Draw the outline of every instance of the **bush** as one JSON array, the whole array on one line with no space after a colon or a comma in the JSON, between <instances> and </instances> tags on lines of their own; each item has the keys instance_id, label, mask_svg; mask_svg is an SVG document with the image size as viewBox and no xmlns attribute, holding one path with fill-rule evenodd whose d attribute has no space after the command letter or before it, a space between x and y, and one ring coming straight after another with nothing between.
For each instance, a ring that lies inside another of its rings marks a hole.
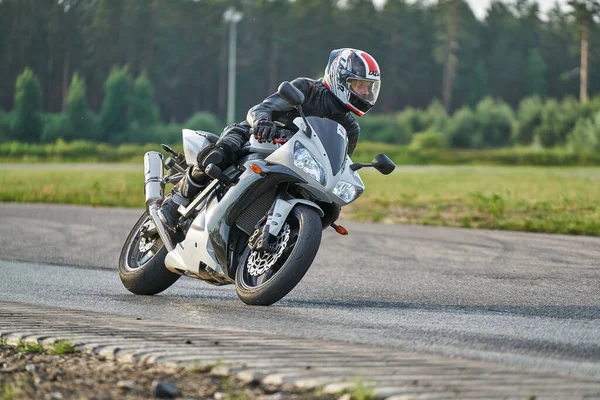
<instances>
[{"instance_id":1,"label":"bush","mask_svg":"<svg viewBox=\"0 0 600 400\"><path fill-rule=\"evenodd\" d=\"M360 140L401 144L408 144L412 135L412 131L409 125L404 121L398 120L396 115L377 114L373 115L369 114L358 121L361 128L361 133Z\"/></svg>"},{"instance_id":2,"label":"bush","mask_svg":"<svg viewBox=\"0 0 600 400\"><path fill-rule=\"evenodd\" d=\"M38 79L34 74L31 69L27 68L18 76L16 83L14 117L12 129L13 137L23 142L36 143L40 140L43 130L43 125L41 116L42 96L42 90Z\"/></svg>"},{"instance_id":3,"label":"bush","mask_svg":"<svg viewBox=\"0 0 600 400\"><path fill-rule=\"evenodd\" d=\"M12 114L3 112L4 111L0 110L0 143L10 140L12 136L12 131L11 127L12 123Z\"/></svg>"},{"instance_id":4,"label":"bush","mask_svg":"<svg viewBox=\"0 0 600 400\"><path fill-rule=\"evenodd\" d=\"M425 149L438 149L447 147L447 138L444 134L434 131L430 130L425 132L418 133L414 135L409 147L413 151L417 151Z\"/></svg>"},{"instance_id":5,"label":"bush","mask_svg":"<svg viewBox=\"0 0 600 400\"><path fill-rule=\"evenodd\" d=\"M544 106L541 116L541 122L535 134L541 145L545 147L552 147L565 144L567 136L573 129L581 112L579 105L576 99L572 98L566 98L559 104L556 100L552 99L548 100Z\"/></svg>"},{"instance_id":6,"label":"bush","mask_svg":"<svg viewBox=\"0 0 600 400\"><path fill-rule=\"evenodd\" d=\"M426 111L427 129L431 129L438 132L447 132L449 125L450 120L448 115L444 107L438 99L434 99L428 107Z\"/></svg>"},{"instance_id":7,"label":"bush","mask_svg":"<svg viewBox=\"0 0 600 400\"><path fill-rule=\"evenodd\" d=\"M544 105L542 99L538 96L526 97L519 103L517 115L517 120L514 125L513 134L513 142L523 145L528 145L533 143L534 137L534 132L541 123L541 116Z\"/></svg>"},{"instance_id":8,"label":"bush","mask_svg":"<svg viewBox=\"0 0 600 400\"><path fill-rule=\"evenodd\" d=\"M45 113L42 118L44 127L43 133L40 139L40 143L53 143L60 139L66 139L71 140L73 137L73 128L66 114L61 114Z\"/></svg>"},{"instance_id":9,"label":"bush","mask_svg":"<svg viewBox=\"0 0 600 400\"><path fill-rule=\"evenodd\" d=\"M218 135L222 132L225 127L215 116L215 115L209 112L196 112L183 124L183 128L195 130L200 130L212 133Z\"/></svg>"},{"instance_id":10,"label":"bush","mask_svg":"<svg viewBox=\"0 0 600 400\"><path fill-rule=\"evenodd\" d=\"M164 143L169 145L182 146L182 129L187 127L187 125L171 124L165 125L157 125L151 129L148 133L148 139L145 143Z\"/></svg>"},{"instance_id":11,"label":"bush","mask_svg":"<svg viewBox=\"0 0 600 400\"><path fill-rule=\"evenodd\" d=\"M12 158L16 158L37 157L44 156L44 149L42 145L38 144L25 143L21 142L13 141L9 142L0 143L0 156Z\"/></svg>"},{"instance_id":12,"label":"bush","mask_svg":"<svg viewBox=\"0 0 600 400\"><path fill-rule=\"evenodd\" d=\"M594 117L600 110L600 95L597 95L589 100L587 103L579 105L579 119L583 118L586 119Z\"/></svg>"},{"instance_id":13,"label":"bush","mask_svg":"<svg viewBox=\"0 0 600 400\"><path fill-rule=\"evenodd\" d=\"M600 152L600 110L591 118L579 120L574 129L568 136L567 143L568 141L568 146L572 151L581 152Z\"/></svg>"},{"instance_id":14,"label":"bush","mask_svg":"<svg viewBox=\"0 0 600 400\"><path fill-rule=\"evenodd\" d=\"M450 121L447 134L450 147L457 148L476 148L481 147L482 140L480 126L480 122L476 114L469 107L464 107L455 113Z\"/></svg>"},{"instance_id":15,"label":"bush","mask_svg":"<svg viewBox=\"0 0 600 400\"><path fill-rule=\"evenodd\" d=\"M480 124L481 135L484 147L496 148L508 146L511 142L512 127L514 120L514 115L511 108L503 101L486 98L479 103L477 107L477 112Z\"/></svg>"},{"instance_id":16,"label":"bush","mask_svg":"<svg viewBox=\"0 0 600 400\"><path fill-rule=\"evenodd\" d=\"M425 111L412 108L413 107L407 107L397 115L397 119L399 124L407 126L410 130L411 138L414 133L426 131L430 127L431 123L429 117Z\"/></svg>"},{"instance_id":17,"label":"bush","mask_svg":"<svg viewBox=\"0 0 600 400\"><path fill-rule=\"evenodd\" d=\"M541 123L535 131L535 135L543 147L551 147L557 144L561 135L561 126L562 124L560 114L560 108L558 102L554 99L549 99L544 105L541 114Z\"/></svg>"}]
</instances>

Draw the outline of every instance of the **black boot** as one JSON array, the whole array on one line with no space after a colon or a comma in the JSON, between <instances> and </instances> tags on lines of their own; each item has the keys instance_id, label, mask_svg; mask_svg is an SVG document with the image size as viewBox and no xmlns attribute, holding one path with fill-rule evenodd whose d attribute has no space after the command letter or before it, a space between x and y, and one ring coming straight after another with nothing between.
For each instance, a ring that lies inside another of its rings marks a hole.
<instances>
[{"instance_id":1,"label":"black boot","mask_svg":"<svg viewBox=\"0 0 600 400\"><path fill-rule=\"evenodd\" d=\"M184 176L178 184L174 187L169 195L164 200L158 213L159 217L167 229L173 232L176 231L181 215L177 209L181 206L187 206L191 200L201 192L206 186L204 175L197 167L193 166L188 168Z\"/></svg>"}]
</instances>

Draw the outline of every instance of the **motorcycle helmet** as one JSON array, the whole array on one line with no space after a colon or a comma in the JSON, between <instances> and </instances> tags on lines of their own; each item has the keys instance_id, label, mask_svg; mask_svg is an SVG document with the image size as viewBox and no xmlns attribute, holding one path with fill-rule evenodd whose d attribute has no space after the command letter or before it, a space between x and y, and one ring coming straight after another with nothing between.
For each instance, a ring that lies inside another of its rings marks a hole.
<instances>
[{"instance_id":1,"label":"motorcycle helmet","mask_svg":"<svg viewBox=\"0 0 600 400\"><path fill-rule=\"evenodd\" d=\"M329 90L349 109L358 116L362 116L370 110L376 102L379 94L381 80L379 66L373 57L364 51L348 48L333 50L330 54L323 81Z\"/></svg>"}]
</instances>

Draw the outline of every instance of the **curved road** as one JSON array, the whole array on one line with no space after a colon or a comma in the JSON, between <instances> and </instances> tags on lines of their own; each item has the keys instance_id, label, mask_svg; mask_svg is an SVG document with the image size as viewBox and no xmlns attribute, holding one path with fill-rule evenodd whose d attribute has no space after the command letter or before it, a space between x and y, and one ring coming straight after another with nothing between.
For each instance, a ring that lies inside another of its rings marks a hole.
<instances>
[{"instance_id":1,"label":"curved road","mask_svg":"<svg viewBox=\"0 0 600 400\"><path fill-rule=\"evenodd\" d=\"M421 352L492 361L520 368L586 376L596 379L600 377L600 238L413 226L403 226L345 223L351 235L343 237L328 229L315 262L302 282L285 298L274 306L263 308L245 306L237 297L233 286L216 287L184 277L170 289L155 297L138 297L127 292L121 284L115 269L122 242L142 210L40 205L4 204L0 205L0 300L35 304L148 318L156 321L218 327L238 328L317 339L327 339Z\"/></svg>"}]
</instances>

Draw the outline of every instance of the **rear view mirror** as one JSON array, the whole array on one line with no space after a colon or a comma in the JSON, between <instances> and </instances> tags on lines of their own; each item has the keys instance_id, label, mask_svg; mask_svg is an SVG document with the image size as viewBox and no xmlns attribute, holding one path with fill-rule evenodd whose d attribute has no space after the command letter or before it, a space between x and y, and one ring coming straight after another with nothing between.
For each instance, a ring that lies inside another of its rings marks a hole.
<instances>
[{"instance_id":1,"label":"rear view mirror","mask_svg":"<svg viewBox=\"0 0 600 400\"><path fill-rule=\"evenodd\" d=\"M387 175L394 171L395 167L395 163L388 157L383 153L376 156L372 161L372 165L380 172L385 175Z\"/></svg>"},{"instance_id":2,"label":"rear view mirror","mask_svg":"<svg viewBox=\"0 0 600 400\"><path fill-rule=\"evenodd\" d=\"M303 103L305 98L303 93L287 81L283 81L278 88L278 94L286 101L293 106L298 106Z\"/></svg>"}]
</instances>

